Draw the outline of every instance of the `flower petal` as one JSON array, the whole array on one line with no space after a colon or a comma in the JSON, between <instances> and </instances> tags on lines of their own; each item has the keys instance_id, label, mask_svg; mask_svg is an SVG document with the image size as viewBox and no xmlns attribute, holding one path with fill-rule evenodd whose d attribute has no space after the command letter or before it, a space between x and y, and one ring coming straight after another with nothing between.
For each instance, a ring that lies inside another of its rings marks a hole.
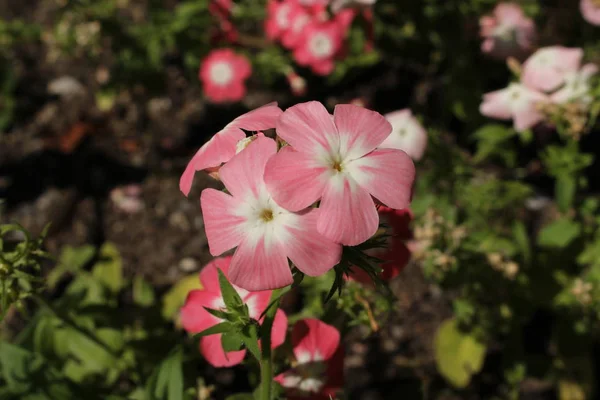
<instances>
[{"instance_id":1,"label":"flower petal","mask_svg":"<svg viewBox=\"0 0 600 400\"><path fill-rule=\"evenodd\" d=\"M218 268L227 276L230 263L231 263L231 255L226 257L216 258L202 268L199 278L203 288L203 290L221 294L218 276Z\"/></svg>"},{"instance_id":2,"label":"flower petal","mask_svg":"<svg viewBox=\"0 0 600 400\"><path fill-rule=\"evenodd\" d=\"M352 179L341 174L334 176L325 189L320 206L320 213L317 223L317 230L324 236L338 243L351 246L360 244L372 236L377 231L379 218L371 195Z\"/></svg>"},{"instance_id":3,"label":"flower petal","mask_svg":"<svg viewBox=\"0 0 600 400\"><path fill-rule=\"evenodd\" d=\"M283 111L278 106L277 102L273 102L253 110L240 116L230 123L230 126L250 131L255 131L271 129L275 128L277 120L281 115Z\"/></svg>"},{"instance_id":4,"label":"flower petal","mask_svg":"<svg viewBox=\"0 0 600 400\"><path fill-rule=\"evenodd\" d=\"M206 311L203 307L214 308L220 302L222 302L222 298L220 292L216 292L203 290L194 290L189 293L185 303L180 312L180 317L183 328L188 332L193 333L199 333L221 322L222 321Z\"/></svg>"},{"instance_id":5,"label":"flower petal","mask_svg":"<svg viewBox=\"0 0 600 400\"><path fill-rule=\"evenodd\" d=\"M235 247L240 243L243 237L243 231L240 226L245 222L245 218L236 214L235 210L238 205L238 201L231 196L217 190L208 188L203 191L200 199L206 234L210 252L214 256L222 255L222 253Z\"/></svg>"},{"instance_id":6,"label":"flower petal","mask_svg":"<svg viewBox=\"0 0 600 400\"><path fill-rule=\"evenodd\" d=\"M321 103L314 101L294 105L284 111L277 123L276 131L278 135L297 150L307 153L314 153L315 150L321 151L330 149L333 146L337 146L338 138L338 132L332 117Z\"/></svg>"},{"instance_id":7,"label":"flower petal","mask_svg":"<svg viewBox=\"0 0 600 400\"><path fill-rule=\"evenodd\" d=\"M202 337L200 340L200 351L208 363L217 368L234 366L240 364L243 360L247 350L234 351L225 353L221 343L221 333L208 336Z\"/></svg>"},{"instance_id":8,"label":"flower petal","mask_svg":"<svg viewBox=\"0 0 600 400\"><path fill-rule=\"evenodd\" d=\"M362 107L350 104L343 104L335 106L334 115L334 121L339 133L340 141L340 153L344 157L351 160L362 156L372 151L384 141L389 136L392 131L392 125L380 114Z\"/></svg>"},{"instance_id":9,"label":"flower petal","mask_svg":"<svg viewBox=\"0 0 600 400\"><path fill-rule=\"evenodd\" d=\"M287 332L288 322L287 316L283 310L277 309L275 317L273 323L271 334L271 347L275 348L283 344L285 340Z\"/></svg>"},{"instance_id":10,"label":"flower petal","mask_svg":"<svg viewBox=\"0 0 600 400\"><path fill-rule=\"evenodd\" d=\"M348 166L351 175L359 185L373 196L386 205L395 209L401 209L406 208L410 205L412 186L415 176L415 169L413 161L404 151L395 149L378 149L359 159L352 161Z\"/></svg>"},{"instance_id":11,"label":"flower petal","mask_svg":"<svg viewBox=\"0 0 600 400\"><path fill-rule=\"evenodd\" d=\"M327 168L319 164L314 157L308 154L295 151L289 146L287 146L278 153L269 159L265 169L264 180L271 195L276 202L283 207L291 211L299 211L309 206L317 201L321 196L327 181L325 174Z\"/></svg>"},{"instance_id":12,"label":"flower petal","mask_svg":"<svg viewBox=\"0 0 600 400\"><path fill-rule=\"evenodd\" d=\"M328 360L333 356L340 343L340 333L336 328L317 319L308 318L299 321L295 324L292 333L292 342L294 354L299 363L303 363Z\"/></svg>"}]
</instances>

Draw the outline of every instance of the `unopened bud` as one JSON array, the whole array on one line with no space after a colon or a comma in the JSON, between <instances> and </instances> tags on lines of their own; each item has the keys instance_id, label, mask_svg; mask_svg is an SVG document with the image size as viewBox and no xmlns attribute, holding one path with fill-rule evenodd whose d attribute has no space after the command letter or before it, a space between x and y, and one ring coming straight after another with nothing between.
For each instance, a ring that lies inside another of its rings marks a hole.
<instances>
[{"instance_id":1,"label":"unopened bud","mask_svg":"<svg viewBox=\"0 0 600 400\"><path fill-rule=\"evenodd\" d=\"M296 96L303 96L306 92L306 80L292 71L285 74L293 94Z\"/></svg>"}]
</instances>

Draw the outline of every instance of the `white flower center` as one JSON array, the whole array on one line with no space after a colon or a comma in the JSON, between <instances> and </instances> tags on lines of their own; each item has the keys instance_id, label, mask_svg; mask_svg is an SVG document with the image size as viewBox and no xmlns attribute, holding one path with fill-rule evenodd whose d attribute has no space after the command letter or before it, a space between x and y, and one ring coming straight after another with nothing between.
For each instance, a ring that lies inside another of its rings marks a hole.
<instances>
[{"instance_id":1,"label":"white flower center","mask_svg":"<svg viewBox=\"0 0 600 400\"><path fill-rule=\"evenodd\" d=\"M309 43L309 47L312 54L318 58L326 58L332 55L333 49L333 44L331 38L326 33L319 32L312 36Z\"/></svg>"},{"instance_id":2,"label":"white flower center","mask_svg":"<svg viewBox=\"0 0 600 400\"><path fill-rule=\"evenodd\" d=\"M230 64L226 62L215 62L210 69L210 77L213 83L220 85L225 85L229 83L233 78L233 70Z\"/></svg>"},{"instance_id":3,"label":"white flower center","mask_svg":"<svg viewBox=\"0 0 600 400\"><path fill-rule=\"evenodd\" d=\"M325 375L327 367L325 363L319 360L309 362L299 363L295 368L285 375L282 386L298 390L305 393L316 393L320 392L325 384Z\"/></svg>"},{"instance_id":4,"label":"white flower center","mask_svg":"<svg viewBox=\"0 0 600 400\"><path fill-rule=\"evenodd\" d=\"M275 17L276 22L279 27L282 28L287 28L289 25L289 20L290 6L287 4L283 4L285 5L280 6L277 11Z\"/></svg>"}]
</instances>

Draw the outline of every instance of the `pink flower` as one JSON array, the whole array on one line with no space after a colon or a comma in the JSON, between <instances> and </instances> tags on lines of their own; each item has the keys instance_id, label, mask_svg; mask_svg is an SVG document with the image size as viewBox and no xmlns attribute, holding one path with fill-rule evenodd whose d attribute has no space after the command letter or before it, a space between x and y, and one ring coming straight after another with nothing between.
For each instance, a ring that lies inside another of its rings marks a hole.
<instances>
[{"instance_id":1,"label":"pink flower","mask_svg":"<svg viewBox=\"0 0 600 400\"><path fill-rule=\"evenodd\" d=\"M337 105L332 117L321 103L315 101L296 105L286 110L279 119L276 128L279 136L292 146L288 150L277 154L268 162L265 174L265 181L275 202L292 211L299 211L321 199L317 229L322 235L344 245L357 245L371 237L378 229L379 219L372 195L387 206L397 209L408 208L415 171L414 164L407 154L400 150L376 148L390 135L392 127L381 114L353 105Z\"/></svg>"},{"instance_id":2,"label":"pink flower","mask_svg":"<svg viewBox=\"0 0 600 400\"><path fill-rule=\"evenodd\" d=\"M299 65L310 67L316 75L328 75L334 70L334 57L341 47L343 34L343 29L341 25L335 21L328 21L326 22L316 22L308 24L304 27L303 36L294 51L294 58Z\"/></svg>"},{"instance_id":3,"label":"pink flower","mask_svg":"<svg viewBox=\"0 0 600 400\"><path fill-rule=\"evenodd\" d=\"M584 19L591 24L596 25L600 25L600 3L596 0L581 0L580 5L580 9Z\"/></svg>"},{"instance_id":4,"label":"pink flower","mask_svg":"<svg viewBox=\"0 0 600 400\"><path fill-rule=\"evenodd\" d=\"M410 260L411 253L406 244L412 238L412 234L409 225L413 218L413 213L409 210L394 210L390 208L381 206L378 210L381 222L386 226L384 233L389 235L388 244L385 249L377 249L369 250L369 255L379 258L384 262L381 266L383 270L380 277L382 280L387 281L399 275ZM372 284L372 280L367 273L360 269L354 267L351 279L368 285Z\"/></svg>"},{"instance_id":5,"label":"pink flower","mask_svg":"<svg viewBox=\"0 0 600 400\"><path fill-rule=\"evenodd\" d=\"M543 116L538 109L538 104L550 101L544 94L517 83L511 83L507 88L489 93L485 94L483 102L480 107L480 111L483 115L494 118L504 120L514 119L514 128L518 131L522 131L530 128L543 120Z\"/></svg>"},{"instance_id":6,"label":"pink flower","mask_svg":"<svg viewBox=\"0 0 600 400\"><path fill-rule=\"evenodd\" d=\"M242 140L246 139L246 134L241 130L254 131L265 130L274 128L277 120L283 111L274 102L247 113L235 119L216 134L205 144L199 149L187 166L180 179L180 189L186 197L190 192L196 170L217 169L224 163L228 162L236 153L237 144Z\"/></svg>"},{"instance_id":7,"label":"pink flower","mask_svg":"<svg viewBox=\"0 0 600 400\"><path fill-rule=\"evenodd\" d=\"M204 267L200 273L200 281L203 288L199 290L194 290L190 292L183 307L180 311L181 322L185 330L193 334L201 332L224 321L206 311L204 307L220 310L226 310L219 284L217 268L221 270L227 277L232 257L217 258ZM216 367L230 367L241 363L245 356L246 350L235 351L226 353L221 344L221 334L215 334L200 338L200 352L210 364ZM239 295L247 306L251 318L258 320L269 304L272 292L268 291L250 292L234 286ZM285 340L287 325L287 318L283 310L277 310L272 329L272 348L280 346Z\"/></svg>"},{"instance_id":8,"label":"pink flower","mask_svg":"<svg viewBox=\"0 0 600 400\"><path fill-rule=\"evenodd\" d=\"M536 36L535 27L533 20L527 17L519 5L512 3L500 3L496 7L491 15L482 17L480 21L481 35L484 39L482 46L482 51L497 57L504 58L510 56L517 56L524 51L531 49Z\"/></svg>"},{"instance_id":9,"label":"pink flower","mask_svg":"<svg viewBox=\"0 0 600 400\"><path fill-rule=\"evenodd\" d=\"M210 0L208 6L209 11L219 22L221 32L223 33L226 39L232 42L237 39L238 33L231 21L231 12L233 4L231 0Z\"/></svg>"},{"instance_id":10,"label":"pink flower","mask_svg":"<svg viewBox=\"0 0 600 400\"><path fill-rule=\"evenodd\" d=\"M325 399L336 398L336 394L341 388L343 384L343 349L340 345L340 333L336 328L316 319L305 319L297 322L294 326L292 333L292 340L293 350L296 361L294 368L277 375L274 379L286 389L286 398L291 399L307 398L312 399Z\"/></svg>"},{"instance_id":11,"label":"pink flower","mask_svg":"<svg viewBox=\"0 0 600 400\"><path fill-rule=\"evenodd\" d=\"M413 160L417 161L421 159L427 146L427 132L413 115L410 109L403 109L405 110L396 111L385 115L385 117L391 124L393 129L391 133L378 148L392 148L405 151Z\"/></svg>"},{"instance_id":12,"label":"pink flower","mask_svg":"<svg viewBox=\"0 0 600 400\"><path fill-rule=\"evenodd\" d=\"M203 60L199 74L204 86L204 92L211 101L218 103L230 101L240 101L246 94L245 81L251 74L251 66L247 59L243 56L235 54L231 49L220 49L213 51Z\"/></svg>"},{"instance_id":13,"label":"pink flower","mask_svg":"<svg viewBox=\"0 0 600 400\"><path fill-rule=\"evenodd\" d=\"M278 40L291 26L291 17L293 13L297 13L302 7L298 4L297 0L285 0L281 1L277 0L269 0L267 7L267 17L265 21L265 31L268 38L272 40Z\"/></svg>"},{"instance_id":14,"label":"pink flower","mask_svg":"<svg viewBox=\"0 0 600 400\"><path fill-rule=\"evenodd\" d=\"M562 87L551 95L551 100L556 103L561 104L573 101L579 101L583 103L588 104L592 101L590 80L594 75L598 73L598 67L593 64L586 64L578 71L569 73L565 75L565 82Z\"/></svg>"},{"instance_id":15,"label":"pink flower","mask_svg":"<svg viewBox=\"0 0 600 400\"><path fill-rule=\"evenodd\" d=\"M299 270L310 276L317 276L325 273L340 261L341 253L341 246L319 234L316 227L321 211L317 209L300 210L296 213L284 209L273 200L263 180L266 162L277 152L277 145L274 140L260 136L221 168L220 176L230 195L214 189L205 189L201 195L201 203L210 253L216 256L237 246L229 273L231 282L248 290L261 290L278 288L291 284L293 280L288 261L288 257Z\"/></svg>"},{"instance_id":16,"label":"pink flower","mask_svg":"<svg viewBox=\"0 0 600 400\"><path fill-rule=\"evenodd\" d=\"M307 25L313 21L314 17L305 7L293 7L288 14L288 28L282 32L281 39L283 46L289 49L294 49L301 41L304 34L303 32Z\"/></svg>"},{"instance_id":17,"label":"pink flower","mask_svg":"<svg viewBox=\"0 0 600 400\"><path fill-rule=\"evenodd\" d=\"M531 88L547 92L554 90L564 83L566 74L570 72L577 71L580 67L583 54L583 50L579 48L568 48L559 46L543 47L536 51L523 65L522 82L527 86Z\"/></svg>"}]
</instances>

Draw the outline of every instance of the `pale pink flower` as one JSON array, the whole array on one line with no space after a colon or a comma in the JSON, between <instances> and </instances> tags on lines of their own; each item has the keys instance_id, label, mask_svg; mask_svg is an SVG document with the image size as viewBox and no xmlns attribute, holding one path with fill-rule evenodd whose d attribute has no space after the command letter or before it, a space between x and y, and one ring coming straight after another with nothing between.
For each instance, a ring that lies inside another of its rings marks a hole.
<instances>
[{"instance_id":1,"label":"pale pink flower","mask_svg":"<svg viewBox=\"0 0 600 400\"><path fill-rule=\"evenodd\" d=\"M405 151L413 160L417 161L421 159L425 151L427 144L427 132L420 123L413 115L410 109L403 109L405 110L396 111L385 115L385 117L391 124L393 129L391 133L378 148L392 148Z\"/></svg>"},{"instance_id":2,"label":"pale pink flower","mask_svg":"<svg viewBox=\"0 0 600 400\"><path fill-rule=\"evenodd\" d=\"M491 15L485 16L480 19L480 23L481 35L484 39L481 50L494 56L504 58L510 56L517 56L531 49L536 36L535 27L533 20L527 17L519 5L512 3L500 3L496 7Z\"/></svg>"},{"instance_id":3,"label":"pale pink flower","mask_svg":"<svg viewBox=\"0 0 600 400\"><path fill-rule=\"evenodd\" d=\"M316 75L328 75L334 70L334 58L341 46L344 32L341 24L334 21L328 21L326 22L316 22L308 24L304 27L302 40L298 44L294 51L294 58L299 65L310 67Z\"/></svg>"},{"instance_id":4,"label":"pale pink flower","mask_svg":"<svg viewBox=\"0 0 600 400\"><path fill-rule=\"evenodd\" d=\"M542 93L518 83L511 83L507 88L489 93L484 94L483 102L480 107L480 112L485 116L503 120L514 119L514 128L518 131L522 131L530 128L543 120L543 116L538 109L538 105L549 101L548 97Z\"/></svg>"},{"instance_id":5,"label":"pale pink flower","mask_svg":"<svg viewBox=\"0 0 600 400\"><path fill-rule=\"evenodd\" d=\"M239 101L244 97L246 92L245 81L251 74L251 66L245 56L235 54L231 49L218 49L211 52L203 61L200 69L199 76L202 81L205 94L213 102L218 103L232 101Z\"/></svg>"},{"instance_id":6,"label":"pale pink flower","mask_svg":"<svg viewBox=\"0 0 600 400\"><path fill-rule=\"evenodd\" d=\"M316 319L303 319L296 323L292 331L292 342L294 355L296 360L295 367L276 376L274 380L281 384L286 391L286 399L297 399L306 398L315 400L336 398L336 394L343 387L343 348L340 344L340 333L336 328Z\"/></svg>"},{"instance_id":7,"label":"pale pink flower","mask_svg":"<svg viewBox=\"0 0 600 400\"><path fill-rule=\"evenodd\" d=\"M523 65L522 82L527 86L531 88L547 92L554 90L564 83L565 78L568 73L576 71L580 68L583 50L579 48L568 48L560 46L543 47L529 57Z\"/></svg>"},{"instance_id":8,"label":"pale pink flower","mask_svg":"<svg viewBox=\"0 0 600 400\"><path fill-rule=\"evenodd\" d=\"M199 277L203 289L194 290L189 293L185 303L180 312L182 326L188 332L193 334L201 332L224 321L205 311L205 307L218 310L225 311L226 307L220 288L217 269L220 269L227 278L232 257L216 258L203 268ZM235 351L225 353L221 343L221 333L202 337L199 344L200 352L213 367L230 367L241 363L245 356L246 350ZM248 307L250 317L261 322L260 316L266 309L270 302L272 291L249 292L234 285L235 289ZM287 329L287 317L283 311L278 309L275 316L271 333L271 347L275 348L284 343Z\"/></svg>"},{"instance_id":9,"label":"pale pink flower","mask_svg":"<svg viewBox=\"0 0 600 400\"><path fill-rule=\"evenodd\" d=\"M279 136L292 146L285 151L280 152L268 162L265 175L265 182L276 202L289 210L299 211L320 200L320 213L317 224L318 231L323 235L339 243L356 246L371 237L378 229L379 219L373 197L392 208L401 209L408 207L415 173L414 163L405 152L394 149L380 149L376 148L388 137L392 129L390 124L381 114L353 105L337 105L332 117L321 103L313 101L296 105L286 110L279 119L276 128Z\"/></svg>"},{"instance_id":10,"label":"pale pink flower","mask_svg":"<svg viewBox=\"0 0 600 400\"><path fill-rule=\"evenodd\" d=\"M187 166L180 179L180 190L187 196L190 192L194 176L196 171L217 169L224 163L228 162L236 153L238 142L247 138L242 130L253 131L265 130L274 128L277 120L283 111L274 102L254 110L236 118L215 135L199 149Z\"/></svg>"},{"instance_id":11,"label":"pale pink flower","mask_svg":"<svg viewBox=\"0 0 600 400\"><path fill-rule=\"evenodd\" d=\"M319 234L316 228L320 213L320 209L307 209L294 213L283 208L273 200L263 180L265 166L269 158L277 153L277 145L275 141L266 137L259 137L250 144L220 169L220 177L230 195L214 189L205 189L201 195L201 204L210 253L217 256L237 246L229 272L230 282L248 290L261 290L278 288L291 284L293 280L288 261L288 257L299 270L310 276L317 276L326 272L339 262L341 255L341 246Z\"/></svg>"},{"instance_id":12,"label":"pale pink flower","mask_svg":"<svg viewBox=\"0 0 600 400\"><path fill-rule=\"evenodd\" d=\"M582 15L585 20L591 24L596 25L600 25L600 2L597 0L581 0L580 4L580 8Z\"/></svg>"},{"instance_id":13,"label":"pale pink flower","mask_svg":"<svg viewBox=\"0 0 600 400\"><path fill-rule=\"evenodd\" d=\"M590 80L594 75L598 73L598 67L593 64L586 64L578 71L566 74L564 85L558 90L551 95L551 100L556 103L561 104L573 101L579 101L586 104L590 103L592 101Z\"/></svg>"}]
</instances>

